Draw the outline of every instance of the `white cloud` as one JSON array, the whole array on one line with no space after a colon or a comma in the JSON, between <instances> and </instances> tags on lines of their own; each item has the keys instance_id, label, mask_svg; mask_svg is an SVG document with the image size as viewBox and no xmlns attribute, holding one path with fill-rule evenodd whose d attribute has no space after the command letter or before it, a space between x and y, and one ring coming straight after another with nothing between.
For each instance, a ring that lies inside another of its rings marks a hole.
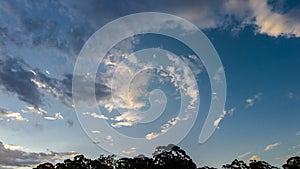
<instances>
[{"instance_id":1,"label":"white cloud","mask_svg":"<svg viewBox=\"0 0 300 169\"><path fill-rule=\"evenodd\" d=\"M261 159L258 155L254 155L250 157L248 161L251 161L249 162L254 161L260 161Z\"/></svg>"},{"instance_id":2,"label":"white cloud","mask_svg":"<svg viewBox=\"0 0 300 169\"><path fill-rule=\"evenodd\" d=\"M249 155L250 153L251 155L251 152L248 152L244 153L240 155L238 155L238 158L243 158Z\"/></svg>"},{"instance_id":3,"label":"white cloud","mask_svg":"<svg viewBox=\"0 0 300 169\"><path fill-rule=\"evenodd\" d=\"M129 111L126 112L121 115L114 118L115 121L117 121L117 123L111 125L114 126L112 127L119 128L123 126L131 126L135 125L138 121L142 119L142 117L133 112Z\"/></svg>"},{"instance_id":4,"label":"white cloud","mask_svg":"<svg viewBox=\"0 0 300 169\"><path fill-rule=\"evenodd\" d=\"M300 136L300 130L295 134L298 136Z\"/></svg>"},{"instance_id":5,"label":"white cloud","mask_svg":"<svg viewBox=\"0 0 300 169\"><path fill-rule=\"evenodd\" d=\"M145 138L148 140L151 140L159 136L160 134L161 133L152 132L148 134L147 134Z\"/></svg>"},{"instance_id":6,"label":"white cloud","mask_svg":"<svg viewBox=\"0 0 300 169\"><path fill-rule=\"evenodd\" d=\"M47 114L47 113L44 109L40 108L36 108L32 106L27 106L27 110L23 110L26 112L29 111L29 112L44 116L48 115Z\"/></svg>"},{"instance_id":7,"label":"white cloud","mask_svg":"<svg viewBox=\"0 0 300 169\"><path fill-rule=\"evenodd\" d=\"M91 133L96 134L100 134L102 132L98 130L92 130Z\"/></svg>"},{"instance_id":8,"label":"white cloud","mask_svg":"<svg viewBox=\"0 0 300 169\"><path fill-rule=\"evenodd\" d=\"M29 120L25 118L19 113L17 112L7 111L1 108L0 109L0 121L1 119L3 120L4 118L8 120L6 121L24 121L28 122Z\"/></svg>"},{"instance_id":9,"label":"white cloud","mask_svg":"<svg viewBox=\"0 0 300 169\"><path fill-rule=\"evenodd\" d=\"M233 114L236 109L234 106L233 108L232 108L228 110L224 110L223 113L224 114L219 115L221 116L217 118L214 122L214 126L218 128L219 128L219 125L220 123L227 114L232 115L233 115Z\"/></svg>"},{"instance_id":10,"label":"white cloud","mask_svg":"<svg viewBox=\"0 0 300 169\"><path fill-rule=\"evenodd\" d=\"M105 116L101 114L102 115L100 115L96 113L84 112L83 115L89 115L94 118L98 119L102 119L106 120L109 118Z\"/></svg>"},{"instance_id":11,"label":"white cloud","mask_svg":"<svg viewBox=\"0 0 300 169\"><path fill-rule=\"evenodd\" d=\"M267 151L268 151L280 145L280 144L278 141L277 143L271 144L266 146L264 150Z\"/></svg>"},{"instance_id":12,"label":"white cloud","mask_svg":"<svg viewBox=\"0 0 300 169\"><path fill-rule=\"evenodd\" d=\"M257 33L265 34L276 37L281 36L289 37L292 36L300 37L300 26L299 19L293 16L297 15L297 9L293 9L283 13L272 9L272 6L269 5L267 0L255 0L241 1L229 0L224 6L226 12L234 16L234 17L242 22L242 29L246 25L253 25L257 26Z\"/></svg>"},{"instance_id":13,"label":"white cloud","mask_svg":"<svg viewBox=\"0 0 300 169\"><path fill-rule=\"evenodd\" d=\"M119 128L124 126L131 127L129 126L134 126L136 123L132 121L125 121L121 122L117 122L113 124L111 124L112 127Z\"/></svg>"},{"instance_id":14,"label":"white cloud","mask_svg":"<svg viewBox=\"0 0 300 169\"><path fill-rule=\"evenodd\" d=\"M134 147L130 148L130 150L123 150L122 153L126 155L134 155L136 153L136 149L137 148Z\"/></svg>"},{"instance_id":15,"label":"white cloud","mask_svg":"<svg viewBox=\"0 0 300 169\"><path fill-rule=\"evenodd\" d=\"M106 136L105 140L106 139L108 141L112 142L113 140L112 136Z\"/></svg>"},{"instance_id":16,"label":"white cloud","mask_svg":"<svg viewBox=\"0 0 300 169\"><path fill-rule=\"evenodd\" d=\"M7 149L15 151L16 150L20 150L24 151L25 150L22 146L18 146L13 144L7 144L3 143L4 148Z\"/></svg>"},{"instance_id":17,"label":"white cloud","mask_svg":"<svg viewBox=\"0 0 300 169\"><path fill-rule=\"evenodd\" d=\"M12 120L21 121L29 121L29 120L21 116L21 114L16 112L7 112L7 114L3 116L6 117Z\"/></svg>"},{"instance_id":18,"label":"white cloud","mask_svg":"<svg viewBox=\"0 0 300 169\"><path fill-rule=\"evenodd\" d=\"M60 120L64 119L62 115L60 114L62 113L56 113L54 117L45 116L44 119L48 120L52 120L52 121L56 120Z\"/></svg>"},{"instance_id":19,"label":"white cloud","mask_svg":"<svg viewBox=\"0 0 300 169\"><path fill-rule=\"evenodd\" d=\"M254 104L256 102L260 100L261 100L262 94L263 93L258 93L251 98L246 99L245 103L246 101L246 108L252 107Z\"/></svg>"},{"instance_id":20,"label":"white cloud","mask_svg":"<svg viewBox=\"0 0 300 169\"><path fill-rule=\"evenodd\" d=\"M219 128L219 124L223 118L224 117L221 117L217 118L214 122L214 126Z\"/></svg>"}]
</instances>

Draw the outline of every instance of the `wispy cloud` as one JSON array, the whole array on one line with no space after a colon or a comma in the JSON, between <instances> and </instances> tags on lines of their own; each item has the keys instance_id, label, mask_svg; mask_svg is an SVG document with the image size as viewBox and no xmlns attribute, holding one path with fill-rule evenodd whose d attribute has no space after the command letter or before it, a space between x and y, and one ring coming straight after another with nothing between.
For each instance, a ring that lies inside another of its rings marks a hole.
<instances>
[{"instance_id":1,"label":"wispy cloud","mask_svg":"<svg viewBox=\"0 0 300 169\"><path fill-rule=\"evenodd\" d=\"M276 142L278 143L274 143L266 146L264 150L267 151L268 151L280 145L282 143Z\"/></svg>"},{"instance_id":2,"label":"wispy cloud","mask_svg":"<svg viewBox=\"0 0 300 169\"><path fill-rule=\"evenodd\" d=\"M250 98L246 99L245 103L246 101L246 108L252 107L255 103L256 102L260 100L261 100L262 94L263 93L257 93L257 94Z\"/></svg>"},{"instance_id":3,"label":"wispy cloud","mask_svg":"<svg viewBox=\"0 0 300 169\"><path fill-rule=\"evenodd\" d=\"M56 113L54 117L45 116L44 119L49 120L61 120L65 118L60 114L62 113Z\"/></svg>"},{"instance_id":4,"label":"wispy cloud","mask_svg":"<svg viewBox=\"0 0 300 169\"><path fill-rule=\"evenodd\" d=\"M135 147L131 147L133 148L130 148L130 150L122 150L122 152L123 154L132 156L132 155L136 154L137 150Z\"/></svg>"},{"instance_id":5,"label":"wispy cloud","mask_svg":"<svg viewBox=\"0 0 300 169\"><path fill-rule=\"evenodd\" d=\"M249 155L250 153L251 155L251 152L248 152L244 153L240 155L238 155L238 158L243 158Z\"/></svg>"},{"instance_id":6,"label":"wispy cloud","mask_svg":"<svg viewBox=\"0 0 300 169\"><path fill-rule=\"evenodd\" d=\"M144 137L148 140L151 140L159 136L161 134L156 132L152 132L148 134Z\"/></svg>"},{"instance_id":7,"label":"wispy cloud","mask_svg":"<svg viewBox=\"0 0 300 169\"><path fill-rule=\"evenodd\" d=\"M224 110L223 113L224 114L219 115L221 116L217 118L214 122L214 126L219 128L219 125L220 123L227 114L232 115L233 115L233 114L236 109L234 106L233 108L232 108L228 110Z\"/></svg>"},{"instance_id":8,"label":"wispy cloud","mask_svg":"<svg viewBox=\"0 0 300 169\"><path fill-rule=\"evenodd\" d=\"M300 136L300 130L295 134L298 136Z\"/></svg>"},{"instance_id":9,"label":"wispy cloud","mask_svg":"<svg viewBox=\"0 0 300 169\"><path fill-rule=\"evenodd\" d=\"M290 99L299 99L298 95L294 94L296 93L290 92L287 94L287 97Z\"/></svg>"},{"instance_id":10,"label":"wispy cloud","mask_svg":"<svg viewBox=\"0 0 300 169\"><path fill-rule=\"evenodd\" d=\"M102 119L106 120L109 118L105 116L101 114L102 115L92 112L94 113L86 112L82 114L85 115L89 115L94 118L98 119Z\"/></svg>"}]
</instances>

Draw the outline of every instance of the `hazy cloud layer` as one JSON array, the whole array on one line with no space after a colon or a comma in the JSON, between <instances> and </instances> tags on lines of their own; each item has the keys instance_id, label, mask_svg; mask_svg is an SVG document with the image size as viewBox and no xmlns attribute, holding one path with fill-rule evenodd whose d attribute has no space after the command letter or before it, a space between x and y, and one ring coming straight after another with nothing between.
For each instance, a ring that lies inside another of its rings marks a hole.
<instances>
[{"instance_id":1,"label":"hazy cloud layer","mask_svg":"<svg viewBox=\"0 0 300 169\"><path fill-rule=\"evenodd\" d=\"M54 162L63 160L63 158L66 158L71 157L77 154L76 152L64 152L60 153L54 152L51 151L46 153L40 152L38 153L25 151L23 147L14 145L6 144L5 144L0 141L0 167L4 166L13 167L32 167L40 163L47 161Z\"/></svg>"}]
</instances>

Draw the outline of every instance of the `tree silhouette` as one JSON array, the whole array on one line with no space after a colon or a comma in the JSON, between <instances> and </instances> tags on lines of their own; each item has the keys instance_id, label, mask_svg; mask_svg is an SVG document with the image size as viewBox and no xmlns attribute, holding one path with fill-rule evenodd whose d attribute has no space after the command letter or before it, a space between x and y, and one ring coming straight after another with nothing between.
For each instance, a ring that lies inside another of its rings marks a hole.
<instances>
[{"instance_id":1,"label":"tree silhouette","mask_svg":"<svg viewBox=\"0 0 300 169\"><path fill-rule=\"evenodd\" d=\"M50 163L43 163L45 164L40 164L39 167L38 165L36 169L54 169L54 166Z\"/></svg>"},{"instance_id":2,"label":"tree silhouette","mask_svg":"<svg viewBox=\"0 0 300 169\"><path fill-rule=\"evenodd\" d=\"M300 167L300 157L298 156L294 157L292 157L287 160L286 164L283 165L283 168L286 169L299 169Z\"/></svg>"},{"instance_id":3,"label":"tree silhouette","mask_svg":"<svg viewBox=\"0 0 300 169\"><path fill-rule=\"evenodd\" d=\"M244 161L240 161L236 159L233 161L231 162L233 163L224 165L223 164L222 168L227 169L250 169L250 168Z\"/></svg>"},{"instance_id":4,"label":"tree silhouette","mask_svg":"<svg viewBox=\"0 0 300 169\"><path fill-rule=\"evenodd\" d=\"M186 152L179 147L174 145L169 145L167 146L161 146L157 148L153 156L155 165L156 165L160 168L169 169L179 168L192 169L196 169L196 165L192 160L186 153Z\"/></svg>"},{"instance_id":5,"label":"tree silhouette","mask_svg":"<svg viewBox=\"0 0 300 169\"><path fill-rule=\"evenodd\" d=\"M250 163L250 168L253 169L280 169L277 167L273 166L268 163L264 161L254 161Z\"/></svg>"},{"instance_id":6,"label":"tree silhouette","mask_svg":"<svg viewBox=\"0 0 300 169\"><path fill-rule=\"evenodd\" d=\"M152 158L147 157L143 155L138 156L133 158L124 158L116 159L116 156L112 155L106 156L102 155L98 158L94 160L86 158L82 155L78 155L71 159L65 159L62 163L58 163L54 165L50 163L46 163L38 165L35 169L217 169L212 167L207 166L198 168L191 158L179 147L171 144L167 146L161 146L157 147L154 153ZM249 165L242 161L236 159L229 164L226 164L221 167L224 169L279 169L275 167L264 161L251 161ZM300 157L290 157L283 166L284 169L300 169Z\"/></svg>"}]
</instances>

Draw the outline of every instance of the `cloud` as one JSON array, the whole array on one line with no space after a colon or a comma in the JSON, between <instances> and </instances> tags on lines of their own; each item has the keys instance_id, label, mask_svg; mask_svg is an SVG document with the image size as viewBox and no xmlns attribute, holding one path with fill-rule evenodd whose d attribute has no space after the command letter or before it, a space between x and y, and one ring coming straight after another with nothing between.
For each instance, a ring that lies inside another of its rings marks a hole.
<instances>
[{"instance_id":1,"label":"cloud","mask_svg":"<svg viewBox=\"0 0 300 169\"><path fill-rule=\"evenodd\" d=\"M36 107L37 107L42 104L41 94L36 86L30 79L34 78L34 74L30 71L29 70L29 66L24 63L25 62L20 59L14 58L8 58L4 60L0 60L0 86L3 92L4 91L5 91L16 94L19 99L20 100L30 104Z\"/></svg>"},{"instance_id":2,"label":"cloud","mask_svg":"<svg viewBox=\"0 0 300 169\"><path fill-rule=\"evenodd\" d=\"M260 161L261 159L258 155L254 155L252 156L247 160L251 162L252 161Z\"/></svg>"},{"instance_id":3,"label":"cloud","mask_svg":"<svg viewBox=\"0 0 300 169\"><path fill-rule=\"evenodd\" d=\"M278 143L271 144L266 146L264 150L267 151L268 151L280 145L282 143L276 142Z\"/></svg>"},{"instance_id":4,"label":"cloud","mask_svg":"<svg viewBox=\"0 0 300 169\"><path fill-rule=\"evenodd\" d=\"M128 111L124 113L119 116L115 117L114 120L118 122L114 124L112 124L113 127L118 128L122 127L123 126L131 126L135 125L138 121L142 119L142 117L135 113L130 111Z\"/></svg>"},{"instance_id":5,"label":"cloud","mask_svg":"<svg viewBox=\"0 0 300 169\"><path fill-rule=\"evenodd\" d=\"M2 118L6 119L8 121L23 121L28 122L29 120L23 117L20 113L16 112L8 111L0 107L0 122Z\"/></svg>"},{"instance_id":6,"label":"cloud","mask_svg":"<svg viewBox=\"0 0 300 169\"><path fill-rule=\"evenodd\" d=\"M148 134L144 137L148 140L151 140L159 136L161 134L154 132L152 132Z\"/></svg>"},{"instance_id":7,"label":"cloud","mask_svg":"<svg viewBox=\"0 0 300 169\"><path fill-rule=\"evenodd\" d=\"M89 115L94 118L98 119L102 119L106 120L109 118L103 115L100 115L96 113L85 112L85 113L82 114L85 115Z\"/></svg>"},{"instance_id":8,"label":"cloud","mask_svg":"<svg viewBox=\"0 0 300 169\"><path fill-rule=\"evenodd\" d=\"M247 152L245 153L244 153L238 156L238 158L243 158L249 155L250 153L251 155L251 152Z\"/></svg>"},{"instance_id":9,"label":"cloud","mask_svg":"<svg viewBox=\"0 0 300 169\"><path fill-rule=\"evenodd\" d=\"M271 9L273 8L268 4L267 0L255 0L253 1L249 1L249 5L252 11L253 16L255 19L254 24L258 26L257 28L257 32L265 34L276 37L281 35L286 36L295 36L299 37L300 35L300 29L299 18L293 17L293 15L299 15L299 9L297 9L291 10L285 13L280 13Z\"/></svg>"},{"instance_id":10,"label":"cloud","mask_svg":"<svg viewBox=\"0 0 300 169\"><path fill-rule=\"evenodd\" d=\"M49 120L53 120L51 121L56 120L61 120L65 118L60 114L62 113L56 113L54 117L45 116L44 119Z\"/></svg>"},{"instance_id":11,"label":"cloud","mask_svg":"<svg viewBox=\"0 0 300 169\"><path fill-rule=\"evenodd\" d=\"M256 102L260 100L261 100L262 94L263 93L258 93L251 98L246 99L245 103L246 101L246 108L252 107L254 104Z\"/></svg>"},{"instance_id":12,"label":"cloud","mask_svg":"<svg viewBox=\"0 0 300 169\"><path fill-rule=\"evenodd\" d=\"M91 132L91 133L96 134L100 134L102 132L98 130L94 130L92 131Z\"/></svg>"},{"instance_id":13,"label":"cloud","mask_svg":"<svg viewBox=\"0 0 300 169\"><path fill-rule=\"evenodd\" d=\"M234 106L233 108L232 108L228 110L224 110L223 113L224 114L219 115L221 116L217 118L214 122L214 126L219 128L219 125L220 123L227 114L232 115L233 115L233 114L236 109Z\"/></svg>"},{"instance_id":14,"label":"cloud","mask_svg":"<svg viewBox=\"0 0 300 169\"><path fill-rule=\"evenodd\" d=\"M74 152L63 152L59 153L51 151L49 152L43 153L45 152L38 152L40 153L25 151L26 149L20 146L9 144L5 144L0 141L0 167L32 167L40 163L46 162L57 162L63 160L63 158L72 157L78 153Z\"/></svg>"},{"instance_id":15,"label":"cloud","mask_svg":"<svg viewBox=\"0 0 300 169\"><path fill-rule=\"evenodd\" d=\"M136 153L136 149L137 148L133 147L131 148L129 149L131 150L123 150L122 152L123 154L132 156L133 155Z\"/></svg>"},{"instance_id":16,"label":"cloud","mask_svg":"<svg viewBox=\"0 0 300 169\"><path fill-rule=\"evenodd\" d=\"M299 98L295 93L291 92L289 92L287 96L289 99L299 99Z\"/></svg>"},{"instance_id":17,"label":"cloud","mask_svg":"<svg viewBox=\"0 0 300 169\"><path fill-rule=\"evenodd\" d=\"M226 11L233 16L242 23L242 27L249 25L255 25L257 33L266 34L270 36L276 37L280 36L289 37L293 36L300 37L300 31L299 16L299 7L298 7L284 11L281 9L274 10L274 3L273 6L266 0L257 0L239 1L229 0L225 5ZM283 7L285 4L279 4L277 5ZM281 2L276 2L279 3Z\"/></svg>"},{"instance_id":18,"label":"cloud","mask_svg":"<svg viewBox=\"0 0 300 169\"><path fill-rule=\"evenodd\" d=\"M47 111L44 110L44 109L36 107L30 106L25 107L28 109L23 111L25 112L29 112L40 115L45 116L47 115Z\"/></svg>"},{"instance_id":19,"label":"cloud","mask_svg":"<svg viewBox=\"0 0 300 169\"><path fill-rule=\"evenodd\" d=\"M300 136L300 130L295 134L298 136Z\"/></svg>"},{"instance_id":20,"label":"cloud","mask_svg":"<svg viewBox=\"0 0 300 169\"><path fill-rule=\"evenodd\" d=\"M73 76L69 74L63 75L62 79L51 78L42 72L37 69L33 69L21 59L15 58L7 58L0 61L0 90L8 92L17 95L20 100L31 105L27 107L30 112L46 116L46 112L40 108L44 103L43 98L45 93L49 94L71 108L72 97L72 80ZM101 75L96 77L95 92L97 100L104 98L110 95L110 89L106 86L101 83ZM77 81L81 87L82 99L88 102L91 98L89 96L91 94L86 91L89 91L86 86L87 81L90 81L92 77L87 75L83 76L76 76Z\"/></svg>"}]
</instances>

